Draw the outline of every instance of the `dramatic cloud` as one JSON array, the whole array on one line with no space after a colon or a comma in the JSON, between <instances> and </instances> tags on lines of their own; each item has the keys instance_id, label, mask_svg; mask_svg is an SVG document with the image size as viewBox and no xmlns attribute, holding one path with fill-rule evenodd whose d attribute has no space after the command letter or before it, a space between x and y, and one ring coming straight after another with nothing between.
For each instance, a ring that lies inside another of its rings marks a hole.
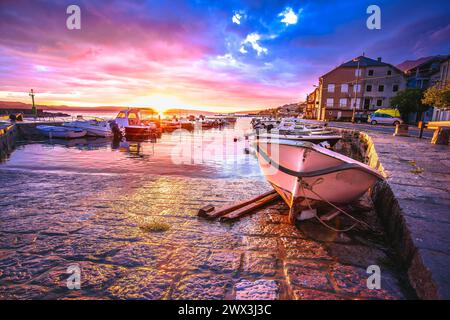
<instances>
[{"instance_id":1,"label":"dramatic cloud","mask_svg":"<svg viewBox=\"0 0 450 320\"><path fill-rule=\"evenodd\" d=\"M287 7L286 9L277 16L282 17L281 22L285 23L287 27L287 25L296 24L298 21L298 15L294 13L293 9L289 7ZM301 11L300 12L301 14Z\"/></svg>"},{"instance_id":2,"label":"dramatic cloud","mask_svg":"<svg viewBox=\"0 0 450 320\"><path fill-rule=\"evenodd\" d=\"M217 111L229 111L270 107L302 100L318 81L318 77L337 65L365 52L368 57L382 56L384 61L394 64L428 55L450 53L450 30L448 18L444 13L450 11L450 1L399 0L395 1L381 0L377 2L382 11L382 30L372 31L366 28L368 1L343 0L334 2L306 0L301 1L302 10L287 1L269 1L262 4L258 1L215 1L181 0L165 1L147 0L111 1L77 0L82 15L81 30L67 30L66 25L66 9L69 2L52 0L2 0L0 6L0 100L29 102L28 92L32 87L36 92L37 103L77 105L132 105L145 104L149 106L202 108ZM404 14L404 7L408 7L408 15Z\"/></svg>"},{"instance_id":3,"label":"dramatic cloud","mask_svg":"<svg viewBox=\"0 0 450 320\"><path fill-rule=\"evenodd\" d=\"M249 44L257 53L257 55L266 54L267 54L268 51L267 48L262 47L258 42L261 38L261 36L257 33L252 33L248 35L247 36L243 42L243 45L245 45ZM240 51L242 52L245 51L245 47L241 47Z\"/></svg>"}]
</instances>

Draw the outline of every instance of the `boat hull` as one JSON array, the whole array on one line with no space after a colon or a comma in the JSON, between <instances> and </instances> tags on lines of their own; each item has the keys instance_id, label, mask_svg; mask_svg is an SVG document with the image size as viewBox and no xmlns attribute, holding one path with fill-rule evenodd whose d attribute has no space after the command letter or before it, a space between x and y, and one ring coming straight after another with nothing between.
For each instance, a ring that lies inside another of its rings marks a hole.
<instances>
[{"instance_id":1,"label":"boat hull","mask_svg":"<svg viewBox=\"0 0 450 320\"><path fill-rule=\"evenodd\" d=\"M66 127L50 126L45 126L41 125L43 126L37 126L36 129L44 135L48 136L50 138L56 138L69 139L78 138L86 136L86 130L84 130L77 128Z\"/></svg>"},{"instance_id":2,"label":"boat hull","mask_svg":"<svg viewBox=\"0 0 450 320\"><path fill-rule=\"evenodd\" d=\"M310 143L295 142L291 141L276 143L269 141L260 141L257 145L257 154L261 169L267 179L284 200L291 207L300 198L304 198L321 201L326 201L337 204L349 203L358 199L378 180L383 179L381 175L369 167L354 160L321 147Z\"/></svg>"},{"instance_id":3,"label":"boat hull","mask_svg":"<svg viewBox=\"0 0 450 320\"><path fill-rule=\"evenodd\" d=\"M128 138L133 138L142 139L149 138L155 135L156 135L156 130L151 127L141 126L127 126L129 127L125 127L125 136Z\"/></svg>"}]
</instances>

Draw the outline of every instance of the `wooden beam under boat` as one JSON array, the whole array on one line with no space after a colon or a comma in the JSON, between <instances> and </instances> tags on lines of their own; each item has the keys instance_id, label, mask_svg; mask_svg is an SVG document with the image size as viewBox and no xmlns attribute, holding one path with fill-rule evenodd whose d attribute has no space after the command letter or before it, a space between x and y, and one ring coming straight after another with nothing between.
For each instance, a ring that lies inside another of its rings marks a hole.
<instances>
[{"instance_id":1,"label":"wooden beam under boat","mask_svg":"<svg viewBox=\"0 0 450 320\"><path fill-rule=\"evenodd\" d=\"M198 216L210 219L218 218L225 215L233 212L242 208L241 215L249 212L261 207L269 202L273 201L279 197L275 190L271 190L254 198L218 208L217 210L210 205L206 206L202 208L198 211Z\"/></svg>"}]
</instances>

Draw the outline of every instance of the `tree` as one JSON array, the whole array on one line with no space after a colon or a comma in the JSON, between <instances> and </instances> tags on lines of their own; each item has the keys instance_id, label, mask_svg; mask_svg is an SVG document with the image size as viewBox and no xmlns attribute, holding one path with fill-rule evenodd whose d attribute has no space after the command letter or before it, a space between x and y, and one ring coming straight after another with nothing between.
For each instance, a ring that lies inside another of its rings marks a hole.
<instances>
[{"instance_id":1,"label":"tree","mask_svg":"<svg viewBox=\"0 0 450 320\"><path fill-rule=\"evenodd\" d=\"M392 107L397 107L405 121L407 113L417 113L416 120L417 121L422 118L422 113L429 107L422 102L423 95L423 91L421 89L413 88L408 88L398 92L395 96L391 98L390 103Z\"/></svg>"},{"instance_id":2,"label":"tree","mask_svg":"<svg viewBox=\"0 0 450 320\"><path fill-rule=\"evenodd\" d=\"M446 83L445 85L440 87L437 85L434 86L429 88L425 91L424 96L422 100L422 103L441 109L447 108L450 107L450 83Z\"/></svg>"}]
</instances>

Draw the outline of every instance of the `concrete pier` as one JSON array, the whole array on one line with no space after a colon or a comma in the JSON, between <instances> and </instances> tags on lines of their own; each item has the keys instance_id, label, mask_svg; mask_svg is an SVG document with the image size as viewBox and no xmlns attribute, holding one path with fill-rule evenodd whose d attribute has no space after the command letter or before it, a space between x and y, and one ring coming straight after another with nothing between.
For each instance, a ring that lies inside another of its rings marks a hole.
<instances>
[{"instance_id":1,"label":"concrete pier","mask_svg":"<svg viewBox=\"0 0 450 320\"><path fill-rule=\"evenodd\" d=\"M15 142L17 135L17 129L15 125L13 124L8 124L4 123L6 124L0 124L0 159L4 158L6 156L13 150L15 143Z\"/></svg>"}]
</instances>

